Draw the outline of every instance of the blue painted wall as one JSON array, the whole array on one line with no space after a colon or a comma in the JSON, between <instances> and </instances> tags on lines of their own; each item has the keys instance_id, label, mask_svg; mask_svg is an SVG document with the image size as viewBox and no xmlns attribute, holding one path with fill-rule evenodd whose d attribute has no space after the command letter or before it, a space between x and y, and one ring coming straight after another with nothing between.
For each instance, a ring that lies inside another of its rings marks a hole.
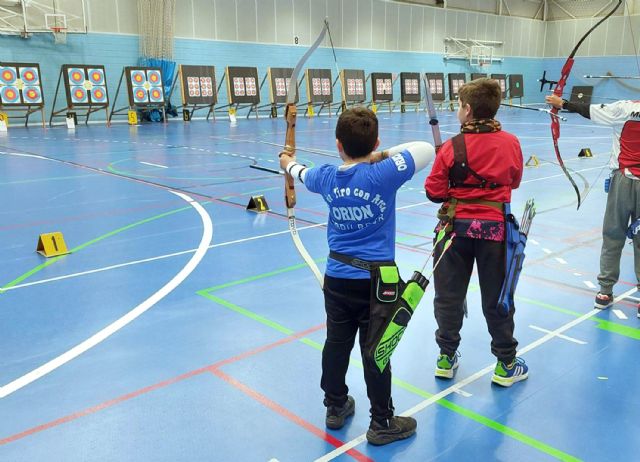
<instances>
[{"instance_id":1,"label":"blue painted wall","mask_svg":"<svg viewBox=\"0 0 640 462\"><path fill-rule=\"evenodd\" d=\"M64 64L104 64L106 68L110 98L114 96L123 65L136 65L138 58L138 37L133 35L98 34L93 33L86 35L69 35L67 45L56 45L48 34L35 35L27 40L16 37L0 36L0 61L37 62L41 65L48 114L51 109L60 66ZM176 63L211 65L216 65L218 82L222 77L224 67L228 65L240 66L257 65L260 79L265 75L267 67L291 67L296 63L306 48L301 46L293 46L183 39L176 39L175 57ZM430 53L344 49L336 49L339 68L364 69L367 75L371 72L428 72L481 72L464 61L452 61L444 62L440 54ZM638 92L623 86L624 82L586 80L579 77L586 73L604 73L611 71L617 74L640 74L633 57L578 58L568 86L596 84L595 96L638 98ZM524 103L539 103L542 98L537 80L545 68L550 76L558 76L563 62L563 58L506 57L502 63L494 63L489 69L489 73L521 74L525 76L525 94ZM307 67L332 69L335 78L335 65L330 48L321 48L308 59ZM226 104L226 89L222 88L219 97L220 104ZM269 102L266 83L261 95L263 102ZM122 91L117 106L126 106L126 99ZM179 104L179 91L173 96L173 104ZM399 100L399 89L397 83L394 93Z\"/></svg>"}]
</instances>

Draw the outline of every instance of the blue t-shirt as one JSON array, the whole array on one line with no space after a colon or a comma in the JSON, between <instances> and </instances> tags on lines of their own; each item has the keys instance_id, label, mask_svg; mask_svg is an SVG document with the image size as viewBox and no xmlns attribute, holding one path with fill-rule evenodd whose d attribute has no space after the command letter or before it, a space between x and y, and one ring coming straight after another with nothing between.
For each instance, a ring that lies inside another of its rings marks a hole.
<instances>
[{"instance_id":1,"label":"blue t-shirt","mask_svg":"<svg viewBox=\"0 0 640 462\"><path fill-rule=\"evenodd\" d=\"M334 251L368 261L389 261L395 259L395 212L396 192L415 173L415 163L409 152L404 151L377 163L359 163L350 168L343 170L334 165L325 165L307 170L304 182L309 191L321 194L329 208L327 235L329 248ZM326 274L333 277L352 279L363 279L371 277L369 272L339 262L329 258L326 269Z\"/></svg>"}]
</instances>

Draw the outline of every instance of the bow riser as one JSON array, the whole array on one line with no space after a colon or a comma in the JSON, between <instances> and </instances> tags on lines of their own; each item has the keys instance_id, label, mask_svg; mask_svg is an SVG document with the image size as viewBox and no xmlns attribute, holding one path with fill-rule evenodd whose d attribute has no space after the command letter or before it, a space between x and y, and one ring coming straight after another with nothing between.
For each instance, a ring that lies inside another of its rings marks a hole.
<instances>
[{"instance_id":1,"label":"bow riser","mask_svg":"<svg viewBox=\"0 0 640 462\"><path fill-rule=\"evenodd\" d=\"M295 153L295 148L296 144L295 135L295 130L297 118L297 108L295 104L287 104L285 111L285 117L287 125L284 151L293 156ZM296 204L296 194L295 190L294 179L292 176L285 172L285 200L287 208L294 208Z\"/></svg>"}]
</instances>

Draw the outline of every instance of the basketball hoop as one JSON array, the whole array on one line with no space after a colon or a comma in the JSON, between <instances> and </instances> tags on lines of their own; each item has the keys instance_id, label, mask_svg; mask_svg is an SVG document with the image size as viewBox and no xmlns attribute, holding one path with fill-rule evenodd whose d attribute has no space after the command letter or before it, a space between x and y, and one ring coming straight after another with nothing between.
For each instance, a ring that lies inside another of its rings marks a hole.
<instances>
[{"instance_id":1,"label":"basketball hoop","mask_svg":"<svg viewBox=\"0 0 640 462\"><path fill-rule=\"evenodd\" d=\"M53 35L55 44L66 44L67 40L67 28L59 27L53 27L50 29Z\"/></svg>"}]
</instances>

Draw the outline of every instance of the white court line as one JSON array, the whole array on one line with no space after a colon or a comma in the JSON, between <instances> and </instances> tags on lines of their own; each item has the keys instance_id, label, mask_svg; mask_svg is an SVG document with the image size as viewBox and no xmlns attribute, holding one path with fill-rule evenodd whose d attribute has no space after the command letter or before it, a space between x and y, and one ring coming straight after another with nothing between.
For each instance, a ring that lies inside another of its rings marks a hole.
<instances>
[{"instance_id":1,"label":"white court line","mask_svg":"<svg viewBox=\"0 0 640 462\"><path fill-rule=\"evenodd\" d=\"M582 282L588 287L592 289L595 289L596 287L597 286L590 281L586 280Z\"/></svg>"},{"instance_id":2,"label":"white court line","mask_svg":"<svg viewBox=\"0 0 640 462\"><path fill-rule=\"evenodd\" d=\"M70 274L34 281L5 288L0 287L0 289L4 292L57 281L73 278L120 268L179 256L195 252L198 249L191 249L177 252L118 264ZM208 249L243 243L284 234L289 234L290 232L287 228L286 230L249 237L210 245ZM324 222L297 228L299 231L326 226L328 222ZM421 203L398 207L397 210L408 209L416 206L428 204L430 202L423 202Z\"/></svg>"},{"instance_id":3,"label":"white court line","mask_svg":"<svg viewBox=\"0 0 640 462\"><path fill-rule=\"evenodd\" d=\"M638 302L640 302L640 298L631 296L627 296L628 299Z\"/></svg>"},{"instance_id":4,"label":"white court line","mask_svg":"<svg viewBox=\"0 0 640 462\"><path fill-rule=\"evenodd\" d=\"M539 245L539 242L533 239L530 239L527 241L535 245Z\"/></svg>"},{"instance_id":5,"label":"white court line","mask_svg":"<svg viewBox=\"0 0 640 462\"><path fill-rule=\"evenodd\" d=\"M152 257L145 259L137 260L81 272L25 283L6 288L0 288L4 292L21 288L77 277L100 272L164 259L196 252L199 249L191 249L178 252ZM289 234L288 228L287 230L276 232L245 238L210 245L207 249L211 249L260 239L283 234ZM323 223L321 224L316 224L298 228L299 231L326 225Z\"/></svg>"},{"instance_id":6,"label":"white court line","mask_svg":"<svg viewBox=\"0 0 640 462\"><path fill-rule=\"evenodd\" d=\"M425 400L401 414L404 416L411 416L417 413L452 393L463 388L467 385L474 382L488 373L493 371L495 367L495 363L493 363L446 389ZM601 310L593 309L583 315L547 334L519 350L519 357L547 342L555 337L601 312ZM313 462L328 462L338 457L366 440L366 434L363 434L358 437L350 441L319 458ZM622 299L635 292L638 289L634 288L614 298L614 303Z\"/></svg>"},{"instance_id":7,"label":"white court line","mask_svg":"<svg viewBox=\"0 0 640 462\"><path fill-rule=\"evenodd\" d=\"M162 168L166 169L170 167L164 165L152 163L148 162L140 161L141 164L143 164L156 167Z\"/></svg>"},{"instance_id":8,"label":"white court line","mask_svg":"<svg viewBox=\"0 0 640 462\"><path fill-rule=\"evenodd\" d=\"M559 257L556 257L555 260L559 262L561 264L566 265L568 264L567 261Z\"/></svg>"},{"instance_id":9,"label":"white court line","mask_svg":"<svg viewBox=\"0 0 640 462\"><path fill-rule=\"evenodd\" d=\"M203 233L201 241L195 253L186 265L167 284L129 312L95 334L59 356L26 374L1 387L0 388L0 398L4 398L67 363L95 346L130 323L151 308L176 288L192 273L204 257L207 251L213 235L213 226L210 216L200 204L187 195L174 191L169 191L190 203L199 214L203 223Z\"/></svg>"},{"instance_id":10,"label":"white court line","mask_svg":"<svg viewBox=\"0 0 640 462\"><path fill-rule=\"evenodd\" d=\"M464 397L470 397L474 396L470 393L466 391L459 389L454 391L456 392L455 393L460 395Z\"/></svg>"},{"instance_id":11,"label":"white court line","mask_svg":"<svg viewBox=\"0 0 640 462\"><path fill-rule=\"evenodd\" d=\"M584 341L571 337L560 334L556 337L575 343L583 345L588 343ZM531 329L546 333L551 333L552 331L543 328L538 326L532 325L528 325Z\"/></svg>"},{"instance_id":12,"label":"white court line","mask_svg":"<svg viewBox=\"0 0 640 462\"><path fill-rule=\"evenodd\" d=\"M623 320L629 319L628 318L624 312L622 310L618 309L613 309L612 311L617 318Z\"/></svg>"},{"instance_id":13,"label":"white court line","mask_svg":"<svg viewBox=\"0 0 640 462\"><path fill-rule=\"evenodd\" d=\"M547 254L551 254L554 252L549 249L545 248L544 248L541 250Z\"/></svg>"},{"instance_id":14,"label":"white court line","mask_svg":"<svg viewBox=\"0 0 640 462\"><path fill-rule=\"evenodd\" d=\"M574 276L578 276L578 277L582 276L582 274L577 272L574 272L573 274Z\"/></svg>"}]
</instances>

